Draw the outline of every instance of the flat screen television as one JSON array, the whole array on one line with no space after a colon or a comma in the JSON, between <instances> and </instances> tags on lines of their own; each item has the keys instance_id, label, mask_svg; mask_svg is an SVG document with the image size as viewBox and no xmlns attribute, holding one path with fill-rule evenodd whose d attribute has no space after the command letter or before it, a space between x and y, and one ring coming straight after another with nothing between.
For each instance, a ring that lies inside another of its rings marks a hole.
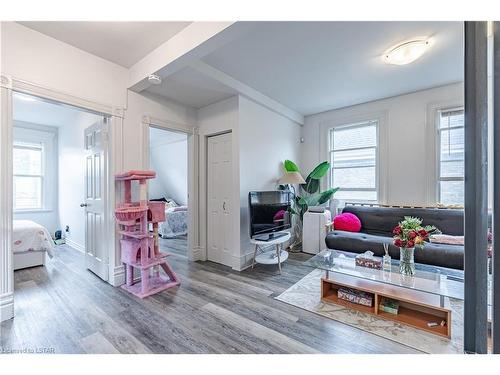
<instances>
[{"instance_id":1,"label":"flat screen television","mask_svg":"<svg viewBox=\"0 0 500 375\"><path fill-rule=\"evenodd\" d=\"M291 228L291 215L290 215L292 199L292 193L289 191L263 191L261 192L249 192L248 196L250 220L250 237L255 239L267 241L280 236L282 234L274 234L278 232Z\"/></svg>"}]
</instances>

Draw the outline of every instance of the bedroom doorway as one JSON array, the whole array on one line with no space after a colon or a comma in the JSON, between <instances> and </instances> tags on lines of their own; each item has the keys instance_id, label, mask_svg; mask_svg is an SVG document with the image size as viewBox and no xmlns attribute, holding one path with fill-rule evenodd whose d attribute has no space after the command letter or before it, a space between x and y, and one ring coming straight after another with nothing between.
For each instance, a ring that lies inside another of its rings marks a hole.
<instances>
[{"instance_id":1,"label":"bedroom doorway","mask_svg":"<svg viewBox=\"0 0 500 375\"><path fill-rule=\"evenodd\" d=\"M109 119L104 115L24 93L13 92L12 115L13 135L12 139L13 209L13 258L14 270L22 272L30 267L47 266L48 272L60 262L74 262L91 271L102 279L108 281L108 257L106 243L102 237L106 221L107 187L107 167L108 141L106 136Z\"/></svg>"},{"instance_id":2,"label":"bedroom doorway","mask_svg":"<svg viewBox=\"0 0 500 375\"><path fill-rule=\"evenodd\" d=\"M149 141L148 154L149 169L156 171L156 178L150 181L148 188L149 200L165 201L165 221L159 224L160 246L160 251L168 252L183 257L188 257L188 236L189 224L188 201L188 134L183 132L153 125L149 125L148 129Z\"/></svg>"}]
</instances>

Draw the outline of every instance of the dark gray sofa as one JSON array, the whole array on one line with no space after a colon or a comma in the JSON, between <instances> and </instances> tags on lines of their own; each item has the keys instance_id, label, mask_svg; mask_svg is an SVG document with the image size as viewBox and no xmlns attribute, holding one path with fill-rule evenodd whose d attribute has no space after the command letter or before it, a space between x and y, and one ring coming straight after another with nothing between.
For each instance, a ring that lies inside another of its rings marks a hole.
<instances>
[{"instance_id":1,"label":"dark gray sofa","mask_svg":"<svg viewBox=\"0 0 500 375\"><path fill-rule=\"evenodd\" d=\"M342 211L355 214L360 220L362 225L361 232L356 233L336 230L329 232L326 237L325 241L328 248L358 253L362 253L369 250L380 256L384 255L383 243L389 244L389 253L394 259L399 259L399 249L392 244L392 231L405 216L414 216L423 220L423 225L435 225L443 234L454 235L464 235L464 210L428 208L407 208L375 207L348 205ZM463 269L464 246L427 243L423 249L416 247L415 252L415 262L457 269Z\"/></svg>"}]
</instances>

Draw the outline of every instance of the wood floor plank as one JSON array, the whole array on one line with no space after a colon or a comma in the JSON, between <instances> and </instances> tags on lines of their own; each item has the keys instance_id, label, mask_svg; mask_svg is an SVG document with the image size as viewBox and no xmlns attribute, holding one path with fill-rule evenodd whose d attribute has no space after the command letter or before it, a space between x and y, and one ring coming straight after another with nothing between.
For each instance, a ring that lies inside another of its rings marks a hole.
<instances>
[{"instance_id":1,"label":"wood floor plank","mask_svg":"<svg viewBox=\"0 0 500 375\"><path fill-rule=\"evenodd\" d=\"M220 319L236 327L242 328L257 337L261 337L263 341L268 342L274 345L282 348L289 353L305 353L310 354L319 353L319 351L292 339L284 335L255 322L216 305L211 303L210 303L201 308L205 311L212 313Z\"/></svg>"},{"instance_id":2,"label":"wood floor plank","mask_svg":"<svg viewBox=\"0 0 500 375\"><path fill-rule=\"evenodd\" d=\"M80 344L87 354L118 354L120 353L101 333L97 332L85 337L80 340Z\"/></svg>"},{"instance_id":3,"label":"wood floor plank","mask_svg":"<svg viewBox=\"0 0 500 375\"><path fill-rule=\"evenodd\" d=\"M311 256L304 254L291 254L283 266L283 274L278 274L277 267L259 265L252 270L237 272L228 267L211 262L188 262L186 250L186 237L160 240L161 249L172 254L168 259L181 280L181 286L142 300L119 288L114 288L86 270L83 254L65 245L57 247L55 258L48 260L47 266L15 271L15 319L0 324L2 349L51 346L59 353L296 353L416 353L411 348L281 302L273 299L312 270L302 264Z\"/></svg>"}]
</instances>

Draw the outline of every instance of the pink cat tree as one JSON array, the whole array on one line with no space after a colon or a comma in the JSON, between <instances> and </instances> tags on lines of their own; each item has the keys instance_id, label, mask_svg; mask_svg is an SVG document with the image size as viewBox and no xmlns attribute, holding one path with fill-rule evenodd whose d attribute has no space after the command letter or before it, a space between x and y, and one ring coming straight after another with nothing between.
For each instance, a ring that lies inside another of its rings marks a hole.
<instances>
[{"instance_id":1,"label":"pink cat tree","mask_svg":"<svg viewBox=\"0 0 500 375\"><path fill-rule=\"evenodd\" d=\"M115 175L116 180L124 183L124 201L115 209L115 216L120 227L121 261L126 265L126 284L121 287L138 297L144 298L175 286L180 285L180 280L165 259L169 254L159 252L158 231L158 223L165 220L165 202L147 202L147 180L156 177L156 173L152 171L140 171L134 170ZM132 181L139 181L140 202L132 202ZM140 271L141 280L134 283L134 268ZM168 278L160 274L159 268L163 269ZM149 223L153 228L153 234L149 234Z\"/></svg>"}]
</instances>

